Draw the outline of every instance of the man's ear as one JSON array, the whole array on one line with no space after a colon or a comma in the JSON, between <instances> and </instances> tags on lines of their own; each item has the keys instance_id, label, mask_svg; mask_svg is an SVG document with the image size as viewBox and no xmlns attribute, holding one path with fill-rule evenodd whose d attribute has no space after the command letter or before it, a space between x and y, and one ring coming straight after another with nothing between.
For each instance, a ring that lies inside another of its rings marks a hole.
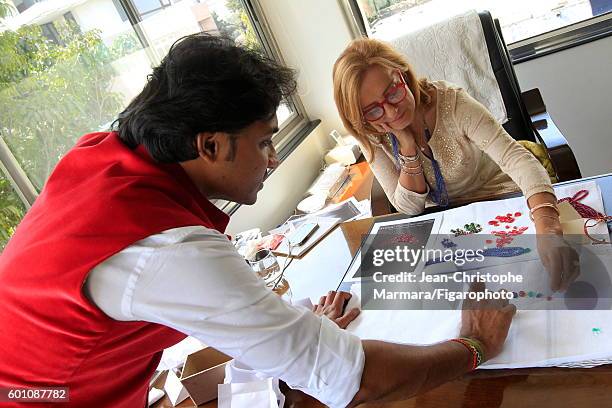
<instances>
[{"instance_id":1,"label":"man's ear","mask_svg":"<svg viewBox=\"0 0 612 408\"><path fill-rule=\"evenodd\" d=\"M199 132L196 137L196 145L199 157L207 161L212 162L219 160L221 152L225 143L227 143L225 134L220 132Z\"/></svg>"}]
</instances>

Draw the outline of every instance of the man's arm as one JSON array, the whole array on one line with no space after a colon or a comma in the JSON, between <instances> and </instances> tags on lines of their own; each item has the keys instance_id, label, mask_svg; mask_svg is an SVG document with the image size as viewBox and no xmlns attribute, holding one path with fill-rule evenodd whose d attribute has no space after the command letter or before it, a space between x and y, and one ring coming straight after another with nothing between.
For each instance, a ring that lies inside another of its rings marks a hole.
<instances>
[{"instance_id":1,"label":"man's arm","mask_svg":"<svg viewBox=\"0 0 612 408\"><path fill-rule=\"evenodd\" d=\"M430 346L417 346L393 344L377 341L362 341L365 355L365 364L359 390L349 406L355 406L366 401L401 400L417 395L457 378L471 370L472 354L464 345L450 341ZM463 306L460 336L477 340L483 347L485 359L493 358L501 352L513 317L517 308L506 300L483 301L466 301ZM484 285L480 283L472 286L473 291L484 291Z\"/></svg>"},{"instance_id":2,"label":"man's arm","mask_svg":"<svg viewBox=\"0 0 612 408\"><path fill-rule=\"evenodd\" d=\"M363 402L372 401L403 400L422 393L446 382L457 378L469 371L472 355L463 345L451 341L429 346L418 346L394 344L380 341L366 340L362 342L366 358L360 389L349 406L355 406Z\"/></svg>"},{"instance_id":3,"label":"man's arm","mask_svg":"<svg viewBox=\"0 0 612 408\"><path fill-rule=\"evenodd\" d=\"M262 373L282 379L293 388L300 389L332 407L346 407L359 388L364 362L364 354L360 339L338 327L345 319L339 319L326 306L317 311L328 317L319 317L304 308L289 305L266 287L237 252L227 238L219 232L201 227L185 227L166 231L138 242L99 265L90 274L84 289L91 300L113 319L124 321L147 321L164 325L192 336ZM334 306L340 309L343 303L339 296ZM331 298L327 306L333 306L334 302Z\"/></svg>"}]
</instances>

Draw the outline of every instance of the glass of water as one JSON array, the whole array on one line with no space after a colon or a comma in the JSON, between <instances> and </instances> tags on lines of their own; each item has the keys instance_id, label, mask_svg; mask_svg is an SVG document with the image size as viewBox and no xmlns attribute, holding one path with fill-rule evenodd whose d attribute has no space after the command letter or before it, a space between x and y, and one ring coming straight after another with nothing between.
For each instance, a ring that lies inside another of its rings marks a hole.
<instances>
[{"instance_id":1,"label":"glass of water","mask_svg":"<svg viewBox=\"0 0 612 408\"><path fill-rule=\"evenodd\" d=\"M290 302L292 296L288 281L284 278L278 261L275 255L268 249L259 249L251 258L247 260L251 267L257 275L259 277L264 280L267 287L286 300Z\"/></svg>"}]
</instances>

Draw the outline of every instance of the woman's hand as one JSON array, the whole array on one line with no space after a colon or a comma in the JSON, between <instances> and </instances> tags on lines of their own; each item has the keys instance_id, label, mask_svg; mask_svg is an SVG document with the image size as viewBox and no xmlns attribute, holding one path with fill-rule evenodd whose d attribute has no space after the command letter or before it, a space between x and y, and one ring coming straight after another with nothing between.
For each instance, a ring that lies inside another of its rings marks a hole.
<instances>
[{"instance_id":1,"label":"woman's hand","mask_svg":"<svg viewBox=\"0 0 612 408\"><path fill-rule=\"evenodd\" d=\"M322 296L318 304L313 307L313 313L319 316L325 316L336 323L340 328L345 329L348 325L351 322L358 316L360 312L359 308L353 308L343 312L343 310L346 304L351 297L351 293L340 291L342 292L330 291L327 296Z\"/></svg>"},{"instance_id":2,"label":"woman's hand","mask_svg":"<svg viewBox=\"0 0 612 408\"><path fill-rule=\"evenodd\" d=\"M566 242L562 234L548 233L538 233L536 237L537 239L537 247L540 259L550 276L550 288L554 291L563 291L567 290L571 283L575 281L580 274L580 260L578 252Z\"/></svg>"},{"instance_id":3,"label":"woman's hand","mask_svg":"<svg viewBox=\"0 0 612 408\"><path fill-rule=\"evenodd\" d=\"M580 267L579 254L563 239L563 233L559 219L554 211L542 216L547 209L543 208L535 212L534 219L534 223L536 228L537 248L542 263L546 269L550 276L550 286L552 291L565 291L569 286L580 275Z\"/></svg>"},{"instance_id":4,"label":"woman's hand","mask_svg":"<svg viewBox=\"0 0 612 408\"><path fill-rule=\"evenodd\" d=\"M395 135L399 143L400 151L403 155L407 156L411 156L416 154L417 150L417 144L415 140L414 135L409 131L405 129L401 129L399 130L390 128L388 124L384 123L378 124L373 124L374 127L381 132L387 133L391 133Z\"/></svg>"}]
</instances>

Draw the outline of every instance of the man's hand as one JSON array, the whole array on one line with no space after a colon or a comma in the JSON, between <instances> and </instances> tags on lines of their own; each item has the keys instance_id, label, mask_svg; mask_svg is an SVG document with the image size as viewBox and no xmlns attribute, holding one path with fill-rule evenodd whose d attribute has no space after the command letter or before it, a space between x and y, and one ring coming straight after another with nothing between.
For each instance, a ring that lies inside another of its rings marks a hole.
<instances>
[{"instance_id":1,"label":"man's hand","mask_svg":"<svg viewBox=\"0 0 612 408\"><path fill-rule=\"evenodd\" d=\"M322 296L318 304L313 307L313 313L319 316L325 316L336 323L340 328L345 329L351 321L353 321L358 316L360 312L359 308L353 308L347 311L342 312L346 304L351 297L351 293L340 291L342 292L330 291L326 296Z\"/></svg>"},{"instance_id":2,"label":"man's hand","mask_svg":"<svg viewBox=\"0 0 612 408\"><path fill-rule=\"evenodd\" d=\"M459 336L472 338L481 342L484 348L485 358L488 360L498 355L502 349L513 317L516 312L516 307L509 303L507 299L493 300L485 300L477 301L468 299L463 303L462 320L462 325ZM483 283L473 283L470 288L471 291L484 291L485 287Z\"/></svg>"}]
</instances>

